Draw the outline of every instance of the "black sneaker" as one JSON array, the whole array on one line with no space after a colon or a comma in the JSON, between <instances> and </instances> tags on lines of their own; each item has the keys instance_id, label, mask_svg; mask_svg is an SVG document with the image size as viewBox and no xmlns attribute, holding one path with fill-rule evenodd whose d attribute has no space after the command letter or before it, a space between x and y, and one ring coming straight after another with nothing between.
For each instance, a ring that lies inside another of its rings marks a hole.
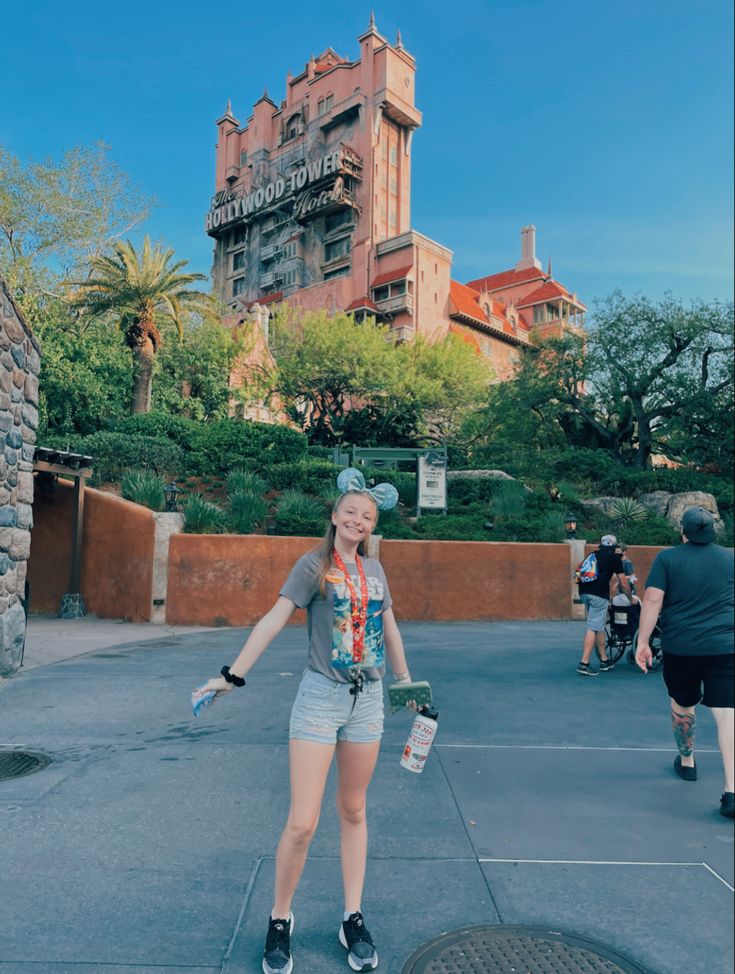
<instances>
[{"instance_id":1,"label":"black sneaker","mask_svg":"<svg viewBox=\"0 0 735 974\"><path fill-rule=\"evenodd\" d=\"M378 956L371 936L364 924L363 916L359 911L350 915L349 919L341 924L339 932L339 941L348 951L348 963L352 970L362 972L373 970L379 965Z\"/></svg>"},{"instance_id":2,"label":"black sneaker","mask_svg":"<svg viewBox=\"0 0 735 974\"><path fill-rule=\"evenodd\" d=\"M599 670L601 673L610 671L614 669L615 665L616 664L609 659L601 660Z\"/></svg>"},{"instance_id":3,"label":"black sneaker","mask_svg":"<svg viewBox=\"0 0 735 974\"><path fill-rule=\"evenodd\" d=\"M585 663L580 661L577 667L577 673L581 675L588 676L597 676L597 671L590 668L589 663Z\"/></svg>"},{"instance_id":4,"label":"black sneaker","mask_svg":"<svg viewBox=\"0 0 735 974\"><path fill-rule=\"evenodd\" d=\"M292 911L287 919L270 918L262 964L263 974L291 974L293 967L293 961L290 948L290 937L294 928L294 919Z\"/></svg>"},{"instance_id":5,"label":"black sneaker","mask_svg":"<svg viewBox=\"0 0 735 974\"><path fill-rule=\"evenodd\" d=\"M735 818L735 793L731 792L724 792L720 802L720 807L719 811L722 816L732 819Z\"/></svg>"}]
</instances>

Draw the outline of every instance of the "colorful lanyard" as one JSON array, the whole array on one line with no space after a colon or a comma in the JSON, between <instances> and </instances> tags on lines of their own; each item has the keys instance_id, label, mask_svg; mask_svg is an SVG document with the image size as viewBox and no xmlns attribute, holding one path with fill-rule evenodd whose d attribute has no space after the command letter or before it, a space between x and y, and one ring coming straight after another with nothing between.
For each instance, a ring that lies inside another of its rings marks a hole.
<instances>
[{"instance_id":1,"label":"colorful lanyard","mask_svg":"<svg viewBox=\"0 0 735 974\"><path fill-rule=\"evenodd\" d=\"M356 553L356 564L360 587L360 594L359 598L352 578L337 550L335 548L332 555L335 565L342 573L350 595L351 609L352 647L353 663L358 664L362 661L364 652L365 632L367 616L368 594L368 589L361 558Z\"/></svg>"}]
</instances>

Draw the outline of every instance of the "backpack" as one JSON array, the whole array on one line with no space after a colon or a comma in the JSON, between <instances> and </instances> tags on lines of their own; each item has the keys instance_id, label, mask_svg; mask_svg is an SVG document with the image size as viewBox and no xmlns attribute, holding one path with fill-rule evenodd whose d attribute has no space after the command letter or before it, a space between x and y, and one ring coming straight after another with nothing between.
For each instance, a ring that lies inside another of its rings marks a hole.
<instances>
[{"instance_id":1,"label":"backpack","mask_svg":"<svg viewBox=\"0 0 735 974\"><path fill-rule=\"evenodd\" d=\"M598 566L596 553L592 552L580 563L575 574L576 579L578 583L583 584L593 582L598 579Z\"/></svg>"}]
</instances>

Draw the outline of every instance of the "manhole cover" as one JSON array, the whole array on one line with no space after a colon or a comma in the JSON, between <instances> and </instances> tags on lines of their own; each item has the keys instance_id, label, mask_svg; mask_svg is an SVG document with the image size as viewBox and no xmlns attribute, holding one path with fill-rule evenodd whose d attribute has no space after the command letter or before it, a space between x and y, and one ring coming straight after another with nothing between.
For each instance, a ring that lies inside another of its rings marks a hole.
<instances>
[{"instance_id":1,"label":"manhole cover","mask_svg":"<svg viewBox=\"0 0 735 974\"><path fill-rule=\"evenodd\" d=\"M45 755L36 752L16 751L0 751L0 780L18 778L42 770L51 763L51 759Z\"/></svg>"},{"instance_id":2,"label":"manhole cover","mask_svg":"<svg viewBox=\"0 0 735 974\"><path fill-rule=\"evenodd\" d=\"M402 974L603 974L646 974L645 969L603 945L584 938L559 933L539 927L500 925L468 928L445 934L418 949L405 964Z\"/></svg>"}]
</instances>

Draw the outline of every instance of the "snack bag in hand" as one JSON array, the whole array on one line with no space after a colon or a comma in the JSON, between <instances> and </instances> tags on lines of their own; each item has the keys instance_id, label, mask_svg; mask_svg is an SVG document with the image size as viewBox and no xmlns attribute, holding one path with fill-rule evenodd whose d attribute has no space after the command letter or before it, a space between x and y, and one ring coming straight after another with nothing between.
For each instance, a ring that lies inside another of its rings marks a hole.
<instances>
[{"instance_id":1,"label":"snack bag in hand","mask_svg":"<svg viewBox=\"0 0 735 974\"><path fill-rule=\"evenodd\" d=\"M191 703L194 716L197 717L202 709L210 705L214 700L216 696L216 691L212 690L204 693L202 687L198 687L193 692L191 696Z\"/></svg>"}]
</instances>

